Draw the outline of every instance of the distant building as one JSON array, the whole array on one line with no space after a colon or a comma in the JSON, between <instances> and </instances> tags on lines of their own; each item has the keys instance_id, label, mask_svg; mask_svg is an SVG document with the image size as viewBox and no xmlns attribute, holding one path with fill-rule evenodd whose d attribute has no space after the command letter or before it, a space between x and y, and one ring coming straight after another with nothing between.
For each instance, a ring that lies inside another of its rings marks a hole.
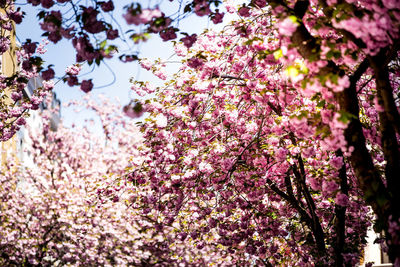
<instances>
[{"instance_id":1,"label":"distant building","mask_svg":"<svg viewBox=\"0 0 400 267\"><path fill-rule=\"evenodd\" d=\"M8 37L11 43L9 50L0 55L0 74L9 77L13 75L17 69L15 57L16 42L15 33L14 31L6 31L1 28L1 36ZM7 158L15 156L16 146L16 138L15 136L9 140L5 142L0 142L1 160L1 164L4 165ZM0 92L2 96L3 95L9 96L10 92L6 89ZM0 104L3 100L7 103L11 100L7 97L0 99ZM4 9L0 9L0 15L5 13Z\"/></svg>"},{"instance_id":2,"label":"distant building","mask_svg":"<svg viewBox=\"0 0 400 267\"><path fill-rule=\"evenodd\" d=\"M28 134L26 127L21 127L17 134L16 144L16 148L18 160L26 166L28 165L32 166L34 164L29 154L25 152L25 148L30 146L32 142ZM53 99L52 97L51 107L48 107L45 102L41 103L38 110L30 110L30 115L26 120L26 124L33 129L37 129L39 130L43 127L41 118L40 113L45 110L49 108L53 109L57 107L60 108L61 104L60 100L58 100L55 93L53 93ZM39 76L30 80L27 85L24 89L24 96L30 98L33 94L35 90L42 86L42 80ZM50 120L50 128L52 131L56 131L60 123L60 112L52 112Z\"/></svg>"},{"instance_id":3,"label":"distant building","mask_svg":"<svg viewBox=\"0 0 400 267\"><path fill-rule=\"evenodd\" d=\"M373 267L387 267L394 266L392 265L394 264L390 263L388 255L382 250L381 246L378 241L381 237L379 234L375 233L371 226L367 233L367 244L365 248L364 249L364 256L361 262L360 267L364 267L368 263L373 262Z\"/></svg>"},{"instance_id":4,"label":"distant building","mask_svg":"<svg viewBox=\"0 0 400 267\"><path fill-rule=\"evenodd\" d=\"M0 142L0 159L3 166L10 158L16 162L23 160L26 155L24 155L24 149L29 141L27 139L27 135L25 127L22 127L18 133L6 142ZM10 42L11 42L9 50L4 53L0 56L0 74L9 77L16 73L19 67L16 62L15 52L18 46L14 30L8 31L1 29L1 36L9 38ZM42 86L42 80L40 77L36 77L29 80L27 85L24 89L23 93L25 97L31 98L37 89ZM30 117L26 119L27 125L34 127L41 127L39 116L40 111L47 109L46 104L42 103L39 110L35 111L30 110ZM53 113L51 120L51 130L56 130L60 121L60 114ZM53 107L60 106L60 102L54 94L52 105ZM5 103L11 103L6 101L13 101L8 97L0 98L0 103L5 100ZM10 91L6 88L5 90L0 92L3 95L10 96ZM4 9L0 9L0 15L5 13Z\"/></svg>"}]
</instances>

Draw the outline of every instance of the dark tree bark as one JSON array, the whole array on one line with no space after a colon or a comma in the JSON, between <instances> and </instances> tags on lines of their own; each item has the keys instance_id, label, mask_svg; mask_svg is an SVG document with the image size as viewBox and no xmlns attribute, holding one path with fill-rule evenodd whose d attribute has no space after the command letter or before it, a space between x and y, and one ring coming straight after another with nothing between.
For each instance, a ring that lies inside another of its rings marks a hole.
<instances>
[{"instance_id":1,"label":"dark tree bark","mask_svg":"<svg viewBox=\"0 0 400 267\"><path fill-rule=\"evenodd\" d=\"M377 222L378 229L383 229L387 236L387 241L392 241L388 229L388 221L390 216L397 221L400 213L400 204L398 191L400 190L400 178L398 148L395 132L399 133L399 115L394 102L387 69L389 63L397 53L399 49L399 41L392 45L382 49L375 60L371 62L367 59L363 60L350 77L350 86L335 95L341 110L352 115L345 133L345 137L348 147L353 147L354 149L348 160L357 178L360 188L363 192L367 204L371 206L377 217ZM363 74L370 66L374 69L377 88L385 110L380 117L381 133L385 157L388 163L386 169L384 178L381 175L375 167L371 155L368 151L359 116L359 106L357 94L357 84ZM298 15L300 24L292 35L291 39L301 56L305 58L314 58L321 50L317 40L308 31L301 21L305 0L297 4L297 10L289 8L282 0L270 0L272 6L282 6L289 15ZM329 61L327 66L320 70L320 75L334 74L342 76L346 73L332 61ZM392 262L400 255L400 245L389 242L389 256ZM360 47L364 47L363 42L344 30L338 30ZM383 179L387 180L390 189L384 185ZM326 13L330 14L327 8Z\"/></svg>"},{"instance_id":2,"label":"dark tree bark","mask_svg":"<svg viewBox=\"0 0 400 267\"><path fill-rule=\"evenodd\" d=\"M336 267L343 267L344 263L344 259L342 254L344 249L345 241L345 228L346 226L345 221L346 207L337 205L335 207L335 214L336 218L335 223L336 241L334 249L335 249L335 261ZM348 189L346 164L344 163L339 171L340 185L340 189L343 194L348 195ZM343 156L343 154L340 150L335 153L339 156Z\"/></svg>"}]
</instances>

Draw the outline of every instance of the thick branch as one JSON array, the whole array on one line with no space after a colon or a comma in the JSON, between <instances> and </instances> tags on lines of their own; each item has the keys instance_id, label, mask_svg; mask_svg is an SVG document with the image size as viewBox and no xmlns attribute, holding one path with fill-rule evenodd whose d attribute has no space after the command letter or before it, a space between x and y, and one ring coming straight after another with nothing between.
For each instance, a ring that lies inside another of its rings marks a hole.
<instances>
[{"instance_id":1,"label":"thick branch","mask_svg":"<svg viewBox=\"0 0 400 267\"><path fill-rule=\"evenodd\" d=\"M389 77L389 73L387 63L391 60L387 55L387 49L383 49L374 57L369 58L370 63L374 71L376 81L376 85L380 99L380 105L382 102L387 117L389 121L393 126L398 134L400 134L400 116L394 100L392 87L390 83Z\"/></svg>"},{"instance_id":2,"label":"thick branch","mask_svg":"<svg viewBox=\"0 0 400 267\"><path fill-rule=\"evenodd\" d=\"M335 263L337 267L342 267L344 263L343 255L342 254L344 250L345 240L345 219L346 207L344 206L335 205L335 214L336 218L335 222L336 242L334 249L335 249ZM348 189L346 169L346 165L345 162L339 171L340 185L340 189L343 194L348 195ZM344 156L340 150L335 154L338 156Z\"/></svg>"},{"instance_id":3,"label":"thick branch","mask_svg":"<svg viewBox=\"0 0 400 267\"><path fill-rule=\"evenodd\" d=\"M337 94L337 99L341 109L353 115L345 132L345 136L348 147L353 147L354 149L349 159L360 185L360 188L363 190L367 203L372 206L375 213L381 218L387 218L388 214L386 212L388 208L380 199L387 199L388 196L379 174L374 167L372 159L366 147L366 141L362 131L362 127L359 118L359 108L356 90L356 85L360 76L367 68L369 62L363 62L355 72L351 79L351 85L343 91ZM302 23L292 36L292 42L304 58L310 58L316 53L320 51L320 47L317 43L315 38L313 38ZM321 69L320 74L324 75L330 73L339 74L343 73L334 62L329 61L327 66Z\"/></svg>"},{"instance_id":4,"label":"thick branch","mask_svg":"<svg viewBox=\"0 0 400 267\"><path fill-rule=\"evenodd\" d=\"M316 214L315 210L316 210L315 204L305 183L305 178L304 174L299 173L299 172L296 165L295 164L292 168L296 178L297 179L300 186L301 187L297 190L301 190L306 200L307 205L310 215L311 213L312 224L312 228L313 232L318 248L319 252L325 252L325 246L324 233L318 217ZM302 161L300 157L299 163L300 165L300 160L302 164ZM303 167L303 172L304 170L304 165Z\"/></svg>"},{"instance_id":5,"label":"thick branch","mask_svg":"<svg viewBox=\"0 0 400 267\"><path fill-rule=\"evenodd\" d=\"M267 181L269 188L285 200L294 208L298 211L303 222L304 221L312 230L312 221L310 217L304 209L300 206L299 205L296 199L293 195L291 196L288 195L277 187L269 178Z\"/></svg>"},{"instance_id":6,"label":"thick branch","mask_svg":"<svg viewBox=\"0 0 400 267\"><path fill-rule=\"evenodd\" d=\"M400 134L400 117L394 100L393 93L389 78L388 66L384 65L387 57L387 50L383 49L378 55L369 59L374 72L376 82L378 101L382 105L383 102L384 111L379 113L380 123L380 130L381 134L383 151L386 162L385 171L385 175L387 183L387 187L391 194L395 203L400 203L400 195L396 192L400 187L400 164L399 146L395 131Z\"/></svg>"},{"instance_id":7,"label":"thick branch","mask_svg":"<svg viewBox=\"0 0 400 267\"><path fill-rule=\"evenodd\" d=\"M299 168L295 163L292 167L293 172L296 178L298 185L298 190L300 190L304 196L308 207L309 212L311 216L313 224L313 230L319 250L324 253L325 249L325 243L324 238L325 240L323 229L321 225L318 217L316 214L316 207L313 199L309 191L305 181L306 177L305 169L302 157L299 155L297 159L298 160ZM291 140L293 144L296 144L296 140L294 135L291 131L289 134Z\"/></svg>"},{"instance_id":8,"label":"thick branch","mask_svg":"<svg viewBox=\"0 0 400 267\"><path fill-rule=\"evenodd\" d=\"M296 199L293 194L292 186L290 181L290 177L287 176L285 180L286 187L289 192L286 193L279 189L272 181L268 179L267 181L271 190L272 190L284 199L294 208L299 212L302 221L306 223L307 226L311 229L317 245L318 250L322 255L326 253L325 247L324 234L321 226L318 219L314 212L312 217L309 216L305 210L301 207Z\"/></svg>"}]
</instances>

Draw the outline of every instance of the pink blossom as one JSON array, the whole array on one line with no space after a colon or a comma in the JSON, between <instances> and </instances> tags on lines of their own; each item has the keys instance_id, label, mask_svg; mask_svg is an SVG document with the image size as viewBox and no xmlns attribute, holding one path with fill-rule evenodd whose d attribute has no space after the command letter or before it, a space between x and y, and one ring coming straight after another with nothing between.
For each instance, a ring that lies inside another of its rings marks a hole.
<instances>
[{"instance_id":1,"label":"pink blossom","mask_svg":"<svg viewBox=\"0 0 400 267\"><path fill-rule=\"evenodd\" d=\"M211 19L214 24L218 24L223 22L224 13L217 12L215 13L211 16Z\"/></svg>"},{"instance_id":2,"label":"pink blossom","mask_svg":"<svg viewBox=\"0 0 400 267\"><path fill-rule=\"evenodd\" d=\"M91 61L98 57L99 55L98 51L95 51L92 45L86 36L80 36L82 37L74 38L72 42L77 52L77 62L81 62L87 60L87 61Z\"/></svg>"},{"instance_id":3,"label":"pink blossom","mask_svg":"<svg viewBox=\"0 0 400 267\"><path fill-rule=\"evenodd\" d=\"M343 166L344 162L343 164L343 159L342 157L338 157L334 156L334 157L330 159L330 162L329 160L330 165L336 169L340 169Z\"/></svg>"},{"instance_id":4,"label":"pink blossom","mask_svg":"<svg viewBox=\"0 0 400 267\"><path fill-rule=\"evenodd\" d=\"M175 29L173 27L169 27L160 32L160 36L163 41L167 41L175 39L177 37Z\"/></svg>"},{"instance_id":5,"label":"pink blossom","mask_svg":"<svg viewBox=\"0 0 400 267\"><path fill-rule=\"evenodd\" d=\"M22 21L23 16L21 12L17 11L13 11L15 12L11 12L9 15L9 16L16 24L20 24Z\"/></svg>"},{"instance_id":6,"label":"pink blossom","mask_svg":"<svg viewBox=\"0 0 400 267\"><path fill-rule=\"evenodd\" d=\"M131 118L137 118L141 117L144 113L144 109L143 109L141 104L139 103L132 103L123 107L123 111L125 114L127 116Z\"/></svg>"},{"instance_id":7,"label":"pink blossom","mask_svg":"<svg viewBox=\"0 0 400 267\"><path fill-rule=\"evenodd\" d=\"M341 77L338 80L338 85L344 87L342 88L346 88L350 86L350 81L348 76L346 75Z\"/></svg>"},{"instance_id":8,"label":"pink blossom","mask_svg":"<svg viewBox=\"0 0 400 267\"><path fill-rule=\"evenodd\" d=\"M140 62L141 67L142 67L147 70L150 70L153 64L152 63L152 62L147 59L141 59Z\"/></svg>"},{"instance_id":9,"label":"pink blossom","mask_svg":"<svg viewBox=\"0 0 400 267\"><path fill-rule=\"evenodd\" d=\"M116 29L108 29L106 32L107 39L112 40L113 40L119 37L118 30Z\"/></svg>"},{"instance_id":10,"label":"pink blossom","mask_svg":"<svg viewBox=\"0 0 400 267\"><path fill-rule=\"evenodd\" d=\"M41 4L44 8L50 8L54 5L54 1L52 0L40 0Z\"/></svg>"},{"instance_id":11,"label":"pink blossom","mask_svg":"<svg viewBox=\"0 0 400 267\"><path fill-rule=\"evenodd\" d=\"M54 87L54 81L52 80L45 80L41 83L43 84L43 89L45 89L47 91L52 90Z\"/></svg>"},{"instance_id":12,"label":"pink blossom","mask_svg":"<svg viewBox=\"0 0 400 267\"><path fill-rule=\"evenodd\" d=\"M303 148L301 151L302 156L305 158L309 158L315 156L316 152L315 154L315 151L313 147L305 147L307 148Z\"/></svg>"},{"instance_id":13,"label":"pink blossom","mask_svg":"<svg viewBox=\"0 0 400 267\"><path fill-rule=\"evenodd\" d=\"M10 110L10 115L13 117L18 117L22 114L23 110L19 107L15 107L11 109Z\"/></svg>"},{"instance_id":14,"label":"pink blossom","mask_svg":"<svg viewBox=\"0 0 400 267\"><path fill-rule=\"evenodd\" d=\"M338 193L336 196L335 201L336 204L340 206L344 206L344 207L348 205L349 201L348 197L347 195L342 193Z\"/></svg>"},{"instance_id":15,"label":"pink blossom","mask_svg":"<svg viewBox=\"0 0 400 267\"><path fill-rule=\"evenodd\" d=\"M78 85L79 81L78 83L78 79L77 77L73 75L69 75L67 78L67 84L72 87L72 86L77 85Z\"/></svg>"},{"instance_id":16,"label":"pink blossom","mask_svg":"<svg viewBox=\"0 0 400 267\"><path fill-rule=\"evenodd\" d=\"M21 117L17 119L16 124L21 126L26 124L26 122L24 118L22 117Z\"/></svg>"},{"instance_id":17,"label":"pink blossom","mask_svg":"<svg viewBox=\"0 0 400 267\"><path fill-rule=\"evenodd\" d=\"M14 99L12 100L17 101L21 99L22 98L22 94L19 92L12 92L11 95L11 99Z\"/></svg>"},{"instance_id":18,"label":"pink blossom","mask_svg":"<svg viewBox=\"0 0 400 267\"><path fill-rule=\"evenodd\" d=\"M321 183L315 178L311 177L307 179L312 189L316 191L319 190L321 190Z\"/></svg>"},{"instance_id":19,"label":"pink blossom","mask_svg":"<svg viewBox=\"0 0 400 267\"><path fill-rule=\"evenodd\" d=\"M54 32L50 32L48 36L48 40L49 40L55 44L62 39L61 33L58 31L52 31Z\"/></svg>"},{"instance_id":20,"label":"pink blossom","mask_svg":"<svg viewBox=\"0 0 400 267\"><path fill-rule=\"evenodd\" d=\"M5 37L0 37L0 55L7 51L8 50L11 43L9 39Z\"/></svg>"},{"instance_id":21,"label":"pink blossom","mask_svg":"<svg viewBox=\"0 0 400 267\"><path fill-rule=\"evenodd\" d=\"M168 124L168 120L167 117L166 117L161 113L157 115L154 119L155 119L155 124L156 122L157 127L161 128L165 128Z\"/></svg>"},{"instance_id":22,"label":"pink blossom","mask_svg":"<svg viewBox=\"0 0 400 267\"><path fill-rule=\"evenodd\" d=\"M114 10L114 6L113 1L110 0L101 4L101 9L105 12L109 12L113 10Z\"/></svg>"},{"instance_id":23,"label":"pink blossom","mask_svg":"<svg viewBox=\"0 0 400 267\"><path fill-rule=\"evenodd\" d=\"M228 13L233 13L237 11L236 7L235 6L234 0L227 0L225 3L225 7Z\"/></svg>"},{"instance_id":24,"label":"pink blossom","mask_svg":"<svg viewBox=\"0 0 400 267\"><path fill-rule=\"evenodd\" d=\"M172 19L171 19L167 17L163 17L163 19L162 23L155 23L155 21L152 21L150 22L149 31L154 33L158 33L165 29L172 23Z\"/></svg>"},{"instance_id":25,"label":"pink blossom","mask_svg":"<svg viewBox=\"0 0 400 267\"><path fill-rule=\"evenodd\" d=\"M7 22L5 21L0 27L4 29L4 30L11 31L13 26L12 25L11 21L7 21Z\"/></svg>"},{"instance_id":26,"label":"pink blossom","mask_svg":"<svg viewBox=\"0 0 400 267\"><path fill-rule=\"evenodd\" d=\"M197 34L192 34L180 39L187 48L189 48L196 42L197 38Z\"/></svg>"},{"instance_id":27,"label":"pink blossom","mask_svg":"<svg viewBox=\"0 0 400 267\"><path fill-rule=\"evenodd\" d=\"M105 30L105 26L103 22L98 20L97 19L98 11L92 7L87 7L89 8L84 8L82 16L83 18L82 20L84 25L84 29L88 32L93 34L101 32Z\"/></svg>"},{"instance_id":28,"label":"pink blossom","mask_svg":"<svg viewBox=\"0 0 400 267\"><path fill-rule=\"evenodd\" d=\"M65 28L60 28L60 33L63 37L67 39L71 39L75 36L73 31L75 30L74 26L64 29Z\"/></svg>"},{"instance_id":29,"label":"pink blossom","mask_svg":"<svg viewBox=\"0 0 400 267\"><path fill-rule=\"evenodd\" d=\"M322 189L324 193L329 195L336 191L336 189L337 191L339 187L338 184L334 181L324 181L322 185Z\"/></svg>"},{"instance_id":30,"label":"pink blossom","mask_svg":"<svg viewBox=\"0 0 400 267\"><path fill-rule=\"evenodd\" d=\"M93 84L91 80L83 80L81 83L81 87L80 87L83 92L87 93L91 91L93 87Z\"/></svg>"},{"instance_id":31,"label":"pink blossom","mask_svg":"<svg viewBox=\"0 0 400 267\"><path fill-rule=\"evenodd\" d=\"M258 6L260 8L262 8L266 6L266 0L254 0L254 4Z\"/></svg>"},{"instance_id":32,"label":"pink blossom","mask_svg":"<svg viewBox=\"0 0 400 267\"><path fill-rule=\"evenodd\" d=\"M387 9L396 9L396 8L398 9L400 5L400 1L398 0L382 0L382 2Z\"/></svg>"},{"instance_id":33,"label":"pink blossom","mask_svg":"<svg viewBox=\"0 0 400 267\"><path fill-rule=\"evenodd\" d=\"M202 161L204 162L201 162L198 166L199 171L203 172L207 174L208 174L212 173L213 169L213 167L209 163Z\"/></svg>"},{"instance_id":34,"label":"pink blossom","mask_svg":"<svg viewBox=\"0 0 400 267\"><path fill-rule=\"evenodd\" d=\"M277 160L278 161L282 161L286 160L287 152L288 152L287 149L280 147L282 148L279 148L275 149L275 157Z\"/></svg>"},{"instance_id":35,"label":"pink blossom","mask_svg":"<svg viewBox=\"0 0 400 267\"><path fill-rule=\"evenodd\" d=\"M187 65L192 68L196 69L200 67L204 64L204 61L203 60L196 57L193 57L189 59Z\"/></svg>"},{"instance_id":36,"label":"pink blossom","mask_svg":"<svg viewBox=\"0 0 400 267\"><path fill-rule=\"evenodd\" d=\"M40 23L40 27L43 31L54 32L58 30L60 28L57 25L52 22L48 22L44 21L46 22Z\"/></svg>"},{"instance_id":37,"label":"pink blossom","mask_svg":"<svg viewBox=\"0 0 400 267\"><path fill-rule=\"evenodd\" d=\"M67 73L65 74L72 75L78 75L81 69L81 66L77 64L73 65L71 65L67 67L65 71Z\"/></svg>"},{"instance_id":38,"label":"pink blossom","mask_svg":"<svg viewBox=\"0 0 400 267\"><path fill-rule=\"evenodd\" d=\"M154 75L156 76L162 80L166 80L167 79L167 75L165 70L163 69L159 69L155 71L154 70Z\"/></svg>"},{"instance_id":39,"label":"pink blossom","mask_svg":"<svg viewBox=\"0 0 400 267\"><path fill-rule=\"evenodd\" d=\"M47 70L43 71L42 72L42 78L45 80L50 80L54 78L55 74L54 70L53 69L49 67Z\"/></svg>"},{"instance_id":40,"label":"pink blossom","mask_svg":"<svg viewBox=\"0 0 400 267\"><path fill-rule=\"evenodd\" d=\"M345 76L339 78L338 81L338 85L335 85L333 84L330 86L334 92L340 92L344 90L344 89L349 87L350 85L349 77L345 75Z\"/></svg>"},{"instance_id":41,"label":"pink blossom","mask_svg":"<svg viewBox=\"0 0 400 267\"><path fill-rule=\"evenodd\" d=\"M132 9L128 9L126 14L123 15L123 16L128 24L132 24L136 25L145 24L151 21L153 18L157 18L162 16L162 14L160 10L156 9L143 9L140 13L136 14Z\"/></svg>"},{"instance_id":42,"label":"pink blossom","mask_svg":"<svg viewBox=\"0 0 400 267\"><path fill-rule=\"evenodd\" d=\"M44 43L39 44L37 48L37 53L40 54L45 54L47 51L45 47L45 46L50 42L46 40L44 41L42 42Z\"/></svg>"},{"instance_id":43,"label":"pink blossom","mask_svg":"<svg viewBox=\"0 0 400 267\"><path fill-rule=\"evenodd\" d=\"M247 7L241 7L238 12L240 16L245 17L249 17L250 15L250 9Z\"/></svg>"},{"instance_id":44,"label":"pink blossom","mask_svg":"<svg viewBox=\"0 0 400 267\"><path fill-rule=\"evenodd\" d=\"M332 121L330 122L330 126L335 129L346 129L349 122L350 121L344 122L341 119L342 115L339 113L335 113Z\"/></svg>"},{"instance_id":45,"label":"pink blossom","mask_svg":"<svg viewBox=\"0 0 400 267\"><path fill-rule=\"evenodd\" d=\"M122 16L126 19L127 24L131 25L129 24L140 25L142 22L138 15L133 15L131 10L128 9L127 13Z\"/></svg>"},{"instance_id":46,"label":"pink blossom","mask_svg":"<svg viewBox=\"0 0 400 267\"><path fill-rule=\"evenodd\" d=\"M208 1L202 0L198 0L200 1L195 1L195 3L194 12L197 14L195 15L202 16L209 15L211 12Z\"/></svg>"},{"instance_id":47,"label":"pink blossom","mask_svg":"<svg viewBox=\"0 0 400 267\"><path fill-rule=\"evenodd\" d=\"M287 36L291 36L296 30L298 26L298 23L293 21L293 18L289 17L277 24L278 30L281 35Z\"/></svg>"},{"instance_id":48,"label":"pink blossom","mask_svg":"<svg viewBox=\"0 0 400 267\"><path fill-rule=\"evenodd\" d=\"M33 42L26 42L25 44L24 42L23 49L27 52L25 53L31 54L35 53L37 47L37 43Z\"/></svg>"},{"instance_id":49,"label":"pink blossom","mask_svg":"<svg viewBox=\"0 0 400 267\"><path fill-rule=\"evenodd\" d=\"M154 18L158 18L162 16L164 14L158 9L144 9L140 15L140 19L142 20L142 23L146 23L154 19Z\"/></svg>"}]
</instances>

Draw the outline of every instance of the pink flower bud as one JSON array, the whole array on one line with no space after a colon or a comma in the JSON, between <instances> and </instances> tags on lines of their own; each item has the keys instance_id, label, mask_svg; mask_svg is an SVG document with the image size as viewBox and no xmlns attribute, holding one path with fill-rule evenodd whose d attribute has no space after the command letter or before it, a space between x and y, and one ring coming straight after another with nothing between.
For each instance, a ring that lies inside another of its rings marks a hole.
<instances>
[{"instance_id":1,"label":"pink flower bud","mask_svg":"<svg viewBox=\"0 0 400 267\"><path fill-rule=\"evenodd\" d=\"M67 84L72 87L73 86L78 84L78 78L76 76L72 76L72 75L68 77L67 78Z\"/></svg>"},{"instance_id":2,"label":"pink flower bud","mask_svg":"<svg viewBox=\"0 0 400 267\"><path fill-rule=\"evenodd\" d=\"M81 84L81 90L86 93L87 93L91 91L93 87L93 84L91 80L83 80Z\"/></svg>"},{"instance_id":3,"label":"pink flower bud","mask_svg":"<svg viewBox=\"0 0 400 267\"><path fill-rule=\"evenodd\" d=\"M118 31L117 29L108 29L106 33L107 39L112 40L116 39L119 36Z\"/></svg>"},{"instance_id":4,"label":"pink flower bud","mask_svg":"<svg viewBox=\"0 0 400 267\"><path fill-rule=\"evenodd\" d=\"M246 7L241 7L239 10L239 15L243 17L249 17L250 15L250 9Z\"/></svg>"},{"instance_id":5,"label":"pink flower bud","mask_svg":"<svg viewBox=\"0 0 400 267\"><path fill-rule=\"evenodd\" d=\"M101 5L101 9L105 12L109 12L113 10L114 10L114 5L112 1L110 0L110 1L102 3Z\"/></svg>"},{"instance_id":6,"label":"pink flower bud","mask_svg":"<svg viewBox=\"0 0 400 267\"><path fill-rule=\"evenodd\" d=\"M40 1L42 6L45 8L50 8L54 5L54 1L52 0L42 0Z\"/></svg>"},{"instance_id":7,"label":"pink flower bud","mask_svg":"<svg viewBox=\"0 0 400 267\"><path fill-rule=\"evenodd\" d=\"M45 80L50 80L54 78L55 74L54 70L52 68L48 68L48 69L42 72L42 78Z\"/></svg>"},{"instance_id":8,"label":"pink flower bud","mask_svg":"<svg viewBox=\"0 0 400 267\"><path fill-rule=\"evenodd\" d=\"M180 39L187 48L189 48L195 43L197 39L197 35L195 34L191 34L193 35L187 36L185 37Z\"/></svg>"},{"instance_id":9,"label":"pink flower bud","mask_svg":"<svg viewBox=\"0 0 400 267\"><path fill-rule=\"evenodd\" d=\"M212 15L211 20L212 20L214 24L218 24L223 22L224 13L222 13L216 12L216 13Z\"/></svg>"}]
</instances>

